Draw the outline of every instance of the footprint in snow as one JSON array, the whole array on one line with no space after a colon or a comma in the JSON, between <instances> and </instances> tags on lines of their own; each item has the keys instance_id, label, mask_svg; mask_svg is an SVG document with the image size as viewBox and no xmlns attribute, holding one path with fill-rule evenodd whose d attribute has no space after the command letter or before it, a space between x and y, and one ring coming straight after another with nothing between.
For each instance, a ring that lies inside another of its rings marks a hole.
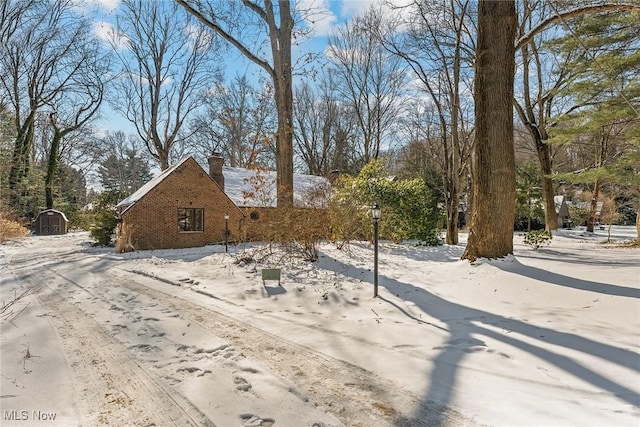
<instances>
[{"instance_id":1,"label":"footprint in snow","mask_svg":"<svg viewBox=\"0 0 640 427\"><path fill-rule=\"evenodd\" d=\"M275 419L271 418L262 418L258 416L251 414L241 414L240 417L242 421L242 427L272 427L275 423Z\"/></svg>"},{"instance_id":2,"label":"footprint in snow","mask_svg":"<svg viewBox=\"0 0 640 427\"><path fill-rule=\"evenodd\" d=\"M239 392L247 392L251 390L252 386L246 379L240 376L236 375L235 377L234 375L234 382L236 385L235 389ZM262 424L257 424L260 425Z\"/></svg>"}]
</instances>

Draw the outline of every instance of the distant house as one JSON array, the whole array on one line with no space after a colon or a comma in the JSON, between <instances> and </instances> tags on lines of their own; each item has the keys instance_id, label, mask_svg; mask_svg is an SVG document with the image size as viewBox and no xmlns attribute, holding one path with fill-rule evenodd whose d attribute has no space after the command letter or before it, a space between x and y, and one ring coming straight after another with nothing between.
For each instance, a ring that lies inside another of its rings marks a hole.
<instances>
[{"instance_id":1,"label":"distant house","mask_svg":"<svg viewBox=\"0 0 640 427\"><path fill-rule=\"evenodd\" d=\"M68 219L64 213L53 209L48 209L40 212L36 218L33 225L35 234L42 235L51 235L66 234L68 231Z\"/></svg>"},{"instance_id":2,"label":"distant house","mask_svg":"<svg viewBox=\"0 0 640 427\"><path fill-rule=\"evenodd\" d=\"M120 223L118 235L118 247L140 250L148 249L193 247L225 241L225 229L229 231L228 240L242 240L261 239L265 224L277 218L276 174L272 171L225 167L221 156L215 155L209 158L209 173L192 157L188 157L164 171L117 205ZM297 208L326 209L326 189L331 187L329 179L308 175L294 175L294 204ZM227 222L224 218L225 214L230 215Z\"/></svg>"},{"instance_id":3,"label":"distant house","mask_svg":"<svg viewBox=\"0 0 640 427\"><path fill-rule=\"evenodd\" d=\"M554 201L555 209L557 217L557 226L560 228L566 228L570 226L570 218L569 211L567 203L566 196L562 195L554 195Z\"/></svg>"},{"instance_id":4,"label":"distant house","mask_svg":"<svg viewBox=\"0 0 640 427\"><path fill-rule=\"evenodd\" d=\"M585 211L590 212L592 208L590 201L575 201L571 204L576 208ZM596 204L595 215L594 219L596 223L600 223L601 219L602 210L604 205L604 201L597 201ZM582 225L587 225L585 220L585 223Z\"/></svg>"}]
</instances>

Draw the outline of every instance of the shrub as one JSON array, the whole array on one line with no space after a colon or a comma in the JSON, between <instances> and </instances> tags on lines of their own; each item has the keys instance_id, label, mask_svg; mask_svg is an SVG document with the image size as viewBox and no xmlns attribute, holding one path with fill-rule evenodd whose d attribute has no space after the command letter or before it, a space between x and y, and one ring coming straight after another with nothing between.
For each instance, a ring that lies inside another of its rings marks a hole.
<instances>
[{"instance_id":1,"label":"shrub","mask_svg":"<svg viewBox=\"0 0 640 427\"><path fill-rule=\"evenodd\" d=\"M299 256L308 261L316 261L318 257L318 244L319 240L325 239L329 236L327 216L325 211L321 209L303 208L287 208L262 209L260 213L260 221L252 226L252 234L269 243L269 250L272 244L276 244L285 249L285 254Z\"/></svg>"},{"instance_id":2,"label":"shrub","mask_svg":"<svg viewBox=\"0 0 640 427\"><path fill-rule=\"evenodd\" d=\"M383 161L377 160L366 165L357 177L341 177L336 183L337 191L330 203L330 221L334 239L346 241L357 239L370 238L372 233L372 221L369 208L376 202L380 204L383 210L380 222L380 237L398 242L405 240L419 240L422 244L431 245L441 244L438 225L443 218L443 212L438 206L438 199L422 179L402 180L391 179Z\"/></svg>"},{"instance_id":3,"label":"shrub","mask_svg":"<svg viewBox=\"0 0 640 427\"><path fill-rule=\"evenodd\" d=\"M117 218L112 210L106 209L97 213L94 224L90 228L90 237L95 240L96 244L106 246L108 246L112 244L117 224Z\"/></svg>"},{"instance_id":4,"label":"shrub","mask_svg":"<svg viewBox=\"0 0 640 427\"><path fill-rule=\"evenodd\" d=\"M547 244L551 244L552 236L551 232L544 230L536 230L525 233L523 240L525 244L530 245L533 249L537 249L541 246Z\"/></svg>"},{"instance_id":5,"label":"shrub","mask_svg":"<svg viewBox=\"0 0 640 427\"><path fill-rule=\"evenodd\" d=\"M9 240L26 236L28 234L28 230L18 222L10 220L4 218L0 218L0 243L2 243Z\"/></svg>"},{"instance_id":6,"label":"shrub","mask_svg":"<svg viewBox=\"0 0 640 427\"><path fill-rule=\"evenodd\" d=\"M92 210L93 212L93 222L90 228L90 237L95 240L96 244L101 245L108 246L112 244L118 222L114 206L117 201L117 193L108 191L101 194L97 199Z\"/></svg>"}]
</instances>

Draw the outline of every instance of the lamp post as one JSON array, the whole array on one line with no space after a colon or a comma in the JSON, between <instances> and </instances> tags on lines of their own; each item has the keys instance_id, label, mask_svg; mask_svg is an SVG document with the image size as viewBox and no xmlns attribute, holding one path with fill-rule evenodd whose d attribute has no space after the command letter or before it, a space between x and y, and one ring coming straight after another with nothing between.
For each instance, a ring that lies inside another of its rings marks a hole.
<instances>
[{"instance_id":1,"label":"lamp post","mask_svg":"<svg viewBox=\"0 0 640 427\"><path fill-rule=\"evenodd\" d=\"M229 214L227 213L226 212L224 216L225 222L225 252L228 252L228 226Z\"/></svg>"},{"instance_id":2,"label":"lamp post","mask_svg":"<svg viewBox=\"0 0 640 427\"><path fill-rule=\"evenodd\" d=\"M381 217L381 208L377 203L372 206L371 211L372 218L374 223L374 298L378 296L378 229L379 221Z\"/></svg>"}]
</instances>

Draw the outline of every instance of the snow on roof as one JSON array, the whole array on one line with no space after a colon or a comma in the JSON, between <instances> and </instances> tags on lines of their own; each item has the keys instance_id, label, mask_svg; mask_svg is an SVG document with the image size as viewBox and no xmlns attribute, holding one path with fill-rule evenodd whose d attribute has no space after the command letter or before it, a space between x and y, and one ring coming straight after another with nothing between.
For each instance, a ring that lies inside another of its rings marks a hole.
<instances>
[{"instance_id":1,"label":"snow on roof","mask_svg":"<svg viewBox=\"0 0 640 427\"><path fill-rule=\"evenodd\" d=\"M277 207L276 172L267 170L249 169L223 166L223 172L225 183L225 194L239 207ZM331 187L329 180L323 177L299 174L294 174L294 205L300 207L326 207L326 200L318 200L318 197L314 197L314 192ZM175 170L191 157L186 157L161 173L141 187L128 197L118 203L116 207L127 209L138 201L161 182Z\"/></svg>"},{"instance_id":2,"label":"snow on roof","mask_svg":"<svg viewBox=\"0 0 640 427\"><path fill-rule=\"evenodd\" d=\"M566 197L563 195L555 195L554 198L554 203L556 212L558 212L561 207L563 203L566 203Z\"/></svg>"},{"instance_id":3,"label":"snow on roof","mask_svg":"<svg viewBox=\"0 0 640 427\"><path fill-rule=\"evenodd\" d=\"M38 216L43 215L51 214L55 213L61 215L64 220L64 221L68 222L68 220L65 214L62 212L58 210L52 209L46 209L40 212L39 212Z\"/></svg>"},{"instance_id":4,"label":"snow on roof","mask_svg":"<svg viewBox=\"0 0 640 427\"><path fill-rule=\"evenodd\" d=\"M225 192L238 207L277 207L276 179L277 175L274 171L229 167L223 166L223 172L225 183ZM299 174L294 174L294 205L298 207L326 207L326 200L318 200L316 192L331 187L328 179L318 176Z\"/></svg>"}]
</instances>

